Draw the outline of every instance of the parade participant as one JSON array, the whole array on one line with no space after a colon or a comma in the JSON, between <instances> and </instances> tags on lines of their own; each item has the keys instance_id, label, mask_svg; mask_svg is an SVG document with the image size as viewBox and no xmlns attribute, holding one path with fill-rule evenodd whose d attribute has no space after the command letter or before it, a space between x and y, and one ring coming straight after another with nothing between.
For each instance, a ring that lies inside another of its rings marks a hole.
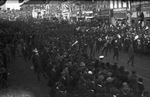
<instances>
[{"instance_id":1,"label":"parade participant","mask_svg":"<svg viewBox=\"0 0 150 97\"><path fill-rule=\"evenodd\" d=\"M0 66L0 89L3 89L8 87L8 85L4 77L4 74L7 73L5 68ZM1 63L0 62L0 64L1 64Z\"/></svg>"},{"instance_id":2,"label":"parade participant","mask_svg":"<svg viewBox=\"0 0 150 97\"><path fill-rule=\"evenodd\" d=\"M32 59L32 62L34 67L34 71L37 76L38 80L40 81L41 80L40 77L40 73L44 73L43 72L41 64L39 56L40 58L39 53L36 47L34 50L34 53L31 59Z\"/></svg>"},{"instance_id":3,"label":"parade participant","mask_svg":"<svg viewBox=\"0 0 150 97\"><path fill-rule=\"evenodd\" d=\"M129 59L127 63L129 64L131 61L131 65L134 66L133 63L134 65L134 49L132 44L131 44L128 50L129 58Z\"/></svg>"},{"instance_id":4,"label":"parade participant","mask_svg":"<svg viewBox=\"0 0 150 97\"><path fill-rule=\"evenodd\" d=\"M114 47L114 51L113 60L116 56L116 59L118 62L119 52L118 40L115 40Z\"/></svg>"},{"instance_id":5,"label":"parade participant","mask_svg":"<svg viewBox=\"0 0 150 97\"><path fill-rule=\"evenodd\" d=\"M95 37L101 37L100 40L102 40L105 36L109 35L113 37L116 42L112 42L112 46L114 46L114 54L113 58L116 58L118 61L119 53L119 47L121 42L122 44L122 41L116 41L115 37L117 33L121 34L119 30L115 32L113 31L109 33L106 31L102 31L107 29L106 27L104 28L101 24L98 32L93 31L92 23L84 28L86 29L82 31L84 32L78 31L76 31L75 28L81 25L77 24L72 26L73 25L68 24L65 22L60 23L52 22L46 22L32 23L30 20L30 23L24 24L24 22L15 22L17 26L13 25L13 28L19 28L21 32L20 32L19 36L17 32L13 32L17 35L16 40L18 40L25 35L29 34L29 37L32 36L31 39L28 40L27 44L29 48L29 53L31 53L33 48L37 47L38 49L38 53L35 49L35 53L32 58L34 68L36 72L40 70L46 72L49 77L48 82L48 87L51 87L51 93L54 94L52 97L62 97L60 96L67 93L74 94L72 93L84 94L86 94L82 96L93 96L93 92L94 93L102 92L98 94L103 94L106 96L105 94L110 94L109 88L107 87L116 87L119 91L123 90L124 92L128 91L128 88L121 89L122 85L122 82L127 82L135 89L135 84L134 87L131 85L135 83L134 77L128 79L128 75L123 67L118 68L116 64L112 66L108 63L103 62L104 56L100 56L98 61L92 58L94 56L95 52L94 48L95 44ZM104 41L100 41L100 43L101 44L97 43L96 44L97 51L99 51ZM82 53L85 49L85 54L89 54L87 51L88 45L89 47L91 52L90 53L90 57L88 57ZM133 40L130 36L129 38L127 34L132 34L127 32L128 33L124 33L124 38L128 37L129 41ZM58 88L57 82L59 81L61 85ZM23 33L25 32L21 29L25 29L27 33ZM85 26L85 23L81 24ZM18 25L22 25L22 27L19 26ZM97 80L96 79L95 81L96 77L98 77ZM59 88L62 86L64 88ZM87 38L88 40L87 42L86 40ZM84 41L85 38L85 42Z\"/></svg>"},{"instance_id":6,"label":"parade participant","mask_svg":"<svg viewBox=\"0 0 150 97\"><path fill-rule=\"evenodd\" d=\"M125 96L130 97L134 97L134 95L133 91L126 82L124 82L122 88L121 87L121 92L120 96L123 97Z\"/></svg>"},{"instance_id":7,"label":"parade participant","mask_svg":"<svg viewBox=\"0 0 150 97\"><path fill-rule=\"evenodd\" d=\"M102 44L102 39L100 38L98 38L96 42L96 52L100 53L98 52L100 51Z\"/></svg>"},{"instance_id":8,"label":"parade participant","mask_svg":"<svg viewBox=\"0 0 150 97\"><path fill-rule=\"evenodd\" d=\"M105 40L102 50L102 55L103 55L104 51L107 58L108 46L108 42L109 41Z\"/></svg>"},{"instance_id":9,"label":"parade participant","mask_svg":"<svg viewBox=\"0 0 150 97\"><path fill-rule=\"evenodd\" d=\"M143 78L139 78L138 81L138 89L139 93L138 91L138 96L141 97L143 95L145 88L143 84Z\"/></svg>"},{"instance_id":10,"label":"parade participant","mask_svg":"<svg viewBox=\"0 0 150 97\"><path fill-rule=\"evenodd\" d=\"M28 54L27 47L26 43L23 43L22 52L25 62L27 62L27 58Z\"/></svg>"}]
</instances>

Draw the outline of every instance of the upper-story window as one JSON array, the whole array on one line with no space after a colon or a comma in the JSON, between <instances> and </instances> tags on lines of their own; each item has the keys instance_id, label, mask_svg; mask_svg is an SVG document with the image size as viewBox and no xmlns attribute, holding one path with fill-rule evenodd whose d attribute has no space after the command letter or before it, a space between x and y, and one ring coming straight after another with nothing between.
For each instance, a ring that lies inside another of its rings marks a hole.
<instances>
[{"instance_id":1,"label":"upper-story window","mask_svg":"<svg viewBox=\"0 0 150 97\"><path fill-rule=\"evenodd\" d=\"M106 5L104 4L103 8L106 8Z\"/></svg>"},{"instance_id":2,"label":"upper-story window","mask_svg":"<svg viewBox=\"0 0 150 97\"><path fill-rule=\"evenodd\" d=\"M127 3L125 2L123 2L123 7L127 7Z\"/></svg>"},{"instance_id":3,"label":"upper-story window","mask_svg":"<svg viewBox=\"0 0 150 97\"><path fill-rule=\"evenodd\" d=\"M117 8L117 0L113 0L113 1L114 6L112 7Z\"/></svg>"}]
</instances>

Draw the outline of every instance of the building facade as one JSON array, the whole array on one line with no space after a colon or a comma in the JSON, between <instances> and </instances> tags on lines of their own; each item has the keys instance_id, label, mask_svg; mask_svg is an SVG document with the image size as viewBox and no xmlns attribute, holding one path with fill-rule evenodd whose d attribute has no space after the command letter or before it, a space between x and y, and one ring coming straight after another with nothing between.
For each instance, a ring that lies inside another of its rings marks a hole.
<instances>
[{"instance_id":1,"label":"building facade","mask_svg":"<svg viewBox=\"0 0 150 97\"><path fill-rule=\"evenodd\" d=\"M49 1L45 6L46 13L45 14L46 18L57 17L55 18L60 18L61 16L61 1Z\"/></svg>"},{"instance_id":2,"label":"building facade","mask_svg":"<svg viewBox=\"0 0 150 97\"><path fill-rule=\"evenodd\" d=\"M62 2L61 5L61 13L62 19L66 20L70 20L71 14L71 2L69 1L65 1L67 2Z\"/></svg>"},{"instance_id":3,"label":"building facade","mask_svg":"<svg viewBox=\"0 0 150 97\"><path fill-rule=\"evenodd\" d=\"M130 6L131 8L130 3L131 3L130 0L122 1L124 0L110 0L110 8L112 11L112 15L113 13L111 20L113 24L117 23L115 22L119 20L120 21L124 21L122 20L128 21L129 24L130 22Z\"/></svg>"},{"instance_id":4,"label":"building facade","mask_svg":"<svg viewBox=\"0 0 150 97\"><path fill-rule=\"evenodd\" d=\"M96 7L95 11L96 13L96 17L101 20L108 21L109 21L110 17L110 1L108 0L105 0L101 1L96 1Z\"/></svg>"},{"instance_id":5,"label":"building facade","mask_svg":"<svg viewBox=\"0 0 150 97\"><path fill-rule=\"evenodd\" d=\"M94 13L95 14L94 12L95 8L95 2L86 1L82 3L81 8L82 14L85 18L87 21L87 19L91 19L95 17Z\"/></svg>"},{"instance_id":6,"label":"building facade","mask_svg":"<svg viewBox=\"0 0 150 97\"><path fill-rule=\"evenodd\" d=\"M37 2L33 1L27 1L29 2L25 2L25 3L21 5L21 10L25 11L29 13L30 12L33 18L44 18L45 10L45 3L42 1L35 1Z\"/></svg>"}]
</instances>

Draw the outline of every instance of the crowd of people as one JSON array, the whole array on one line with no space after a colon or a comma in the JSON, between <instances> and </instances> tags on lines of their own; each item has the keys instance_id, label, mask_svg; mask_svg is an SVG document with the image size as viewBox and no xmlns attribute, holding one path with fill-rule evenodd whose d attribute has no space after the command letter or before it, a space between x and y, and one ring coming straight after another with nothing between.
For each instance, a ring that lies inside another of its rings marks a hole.
<instances>
[{"instance_id":1,"label":"crowd of people","mask_svg":"<svg viewBox=\"0 0 150 97\"><path fill-rule=\"evenodd\" d=\"M30 21L26 22L22 21L11 21L1 20L0 27L1 30L0 35L1 39L0 43L1 51L0 64L2 69L0 73L2 76L3 81L1 81L2 88L7 87L7 64L13 59L22 54L25 62L31 60L33 64L34 70L38 80L40 81L40 74L42 74L46 80L48 80L47 87L48 85L51 97L115 97L143 97L145 89L142 78L138 78L135 71L130 72L126 70L123 66L119 67L117 63L119 60L119 52L123 52L125 53L132 52L130 55L130 59L127 63L131 62L133 67L134 61L134 53L140 56L145 55L150 55L150 34L147 29L140 33L136 32L133 28L126 25L122 26L116 25L117 26L110 25L107 23L100 23L95 21L94 23L69 23L65 21L52 22L46 21L41 22ZM115 61L113 64L109 62L103 62L103 58L110 55L108 53L113 51L114 55L113 57ZM96 53L100 55L99 59L94 58Z\"/></svg>"},{"instance_id":2,"label":"crowd of people","mask_svg":"<svg viewBox=\"0 0 150 97\"><path fill-rule=\"evenodd\" d=\"M30 11L16 10L0 10L0 18L6 19L7 20L14 21L18 19L23 20L28 20L26 19L32 16L32 12Z\"/></svg>"}]
</instances>

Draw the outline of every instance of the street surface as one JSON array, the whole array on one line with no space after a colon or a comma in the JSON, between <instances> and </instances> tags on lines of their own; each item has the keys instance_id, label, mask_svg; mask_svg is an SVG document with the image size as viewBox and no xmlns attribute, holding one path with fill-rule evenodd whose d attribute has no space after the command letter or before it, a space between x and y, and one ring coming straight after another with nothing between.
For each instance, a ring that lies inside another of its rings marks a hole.
<instances>
[{"instance_id":1,"label":"street surface","mask_svg":"<svg viewBox=\"0 0 150 97\"><path fill-rule=\"evenodd\" d=\"M33 69L31 69L32 64L30 63L32 62L25 62L23 58L22 57L18 57L12 64L10 64L9 68L10 68L9 72L10 72L9 78L7 79L9 79L10 87L16 89L14 90L18 89L16 90L21 89L27 90L32 93L33 93L33 96L36 97L49 97L48 94L47 82L41 74L41 81L38 81Z\"/></svg>"},{"instance_id":2,"label":"street surface","mask_svg":"<svg viewBox=\"0 0 150 97\"><path fill-rule=\"evenodd\" d=\"M136 71L139 78L140 77L144 79L144 82L143 82L147 91L150 92L150 57L144 56L139 57L141 56L135 56L135 64L134 62L135 67L130 66L132 65L127 64L128 59L129 61L128 54L120 52L118 64L118 66L124 66L126 70L130 71L128 72L135 71ZM108 52L108 57L106 57L104 58L104 62L108 62L113 63L116 61L114 60L113 59L113 52L109 53ZM98 58L99 54L96 54L96 58Z\"/></svg>"},{"instance_id":3,"label":"street surface","mask_svg":"<svg viewBox=\"0 0 150 97\"><path fill-rule=\"evenodd\" d=\"M26 90L30 92L31 92L32 96L35 97L49 97L48 94L47 82L41 74L41 81L38 81L36 76L33 70L34 69L31 69L32 64L30 60L30 62L25 62L23 58L21 57L17 57L16 60L11 62L12 63L8 65L9 70L8 70L10 74L8 77L8 83L9 83L11 88L15 90ZM120 66L124 66L128 71L132 71L133 70L137 71L138 76L143 78L144 80L144 84L146 88L146 90L150 92L150 57L142 56L143 57L136 56L135 61L135 67L131 67L133 66L127 64L128 59L128 55L124 53L120 53L118 65ZM104 60L105 62L109 62L112 63L116 61L112 59L113 53L113 52L109 53L108 52L108 57L105 57ZM96 58L99 58L97 57L101 54L96 54Z\"/></svg>"}]
</instances>

